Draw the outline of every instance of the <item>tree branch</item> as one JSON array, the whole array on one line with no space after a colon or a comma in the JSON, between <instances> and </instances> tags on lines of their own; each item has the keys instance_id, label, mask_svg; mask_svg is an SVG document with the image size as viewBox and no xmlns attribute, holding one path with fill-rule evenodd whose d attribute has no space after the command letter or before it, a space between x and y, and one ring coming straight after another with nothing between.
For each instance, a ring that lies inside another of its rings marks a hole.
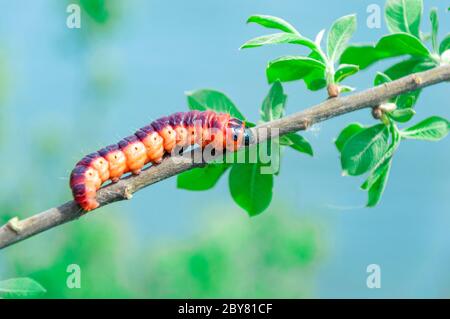
<instances>
[{"instance_id":1,"label":"tree branch","mask_svg":"<svg viewBox=\"0 0 450 319\"><path fill-rule=\"evenodd\" d=\"M390 98L406 92L425 87L441 82L450 81L450 65L435 68L424 72L413 74L395 81L388 83L348 96L330 99L322 103L297 113L271 122L265 123L252 129L254 134L258 138L258 142L262 142L267 137L258 135L258 128L278 128L281 135L306 129L313 124L347 113L369 107L376 106ZM161 164L150 167L137 176L130 176L121 180L117 183L108 185L100 189L96 195L101 207L114 202L131 198L133 193L145 187L203 164L194 163L193 159L185 157L181 160L176 157L168 157ZM75 202L71 201L58 207L52 208L23 220L14 218L0 228L0 249L62 224L76 219L84 215Z\"/></svg>"}]
</instances>

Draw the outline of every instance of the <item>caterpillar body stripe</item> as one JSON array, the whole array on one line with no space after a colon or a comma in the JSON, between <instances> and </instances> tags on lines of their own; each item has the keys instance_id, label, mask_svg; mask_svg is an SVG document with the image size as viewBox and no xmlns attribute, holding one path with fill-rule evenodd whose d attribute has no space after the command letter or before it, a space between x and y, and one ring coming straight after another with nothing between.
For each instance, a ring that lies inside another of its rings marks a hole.
<instances>
[{"instance_id":1,"label":"caterpillar body stripe","mask_svg":"<svg viewBox=\"0 0 450 319\"><path fill-rule=\"evenodd\" d=\"M70 176L70 185L74 199L84 211L89 211L97 208L99 204L96 199L96 192L106 181L110 180L114 183L118 181L122 175L127 173L138 174L147 163L157 164L161 162L166 153L171 153L175 147L181 148L196 144L203 148L209 145L214 149L235 151L243 144L248 145L250 140L250 132L245 126L245 122L224 113L218 113L211 111L192 111L188 112L180 112L154 121L150 124L139 129L134 134L123 139L116 144L110 145L86 156L77 163Z\"/></svg>"}]
</instances>

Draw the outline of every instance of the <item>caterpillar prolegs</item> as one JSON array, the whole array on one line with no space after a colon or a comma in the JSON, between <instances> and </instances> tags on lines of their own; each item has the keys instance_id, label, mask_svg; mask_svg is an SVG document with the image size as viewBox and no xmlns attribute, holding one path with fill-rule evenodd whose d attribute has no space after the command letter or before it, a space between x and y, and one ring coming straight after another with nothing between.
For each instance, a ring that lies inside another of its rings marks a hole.
<instances>
[{"instance_id":1,"label":"caterpillar prolegs","mask_svg":"<svg viewBox=\"0 0 450 319\"><path fill-rule=\"evenodd\" d=\"M109 180L116 183L123 174L130 172L134 174L139 174L142 168L148 163L159 164L166 153L171 153L177 147L181 148L196 144L203 148L209 146L217 150L225 150L235 151L243 144L249 145L250 133L246 128L244 122L227 114L210 111L192 111L188 112L181 112L156 120L150 124L136 131L134 135L122 139L119 143L108 146L86 156L77 163L70 176L70 185L74 199L86 212L97 208L99 204L96 199L96 193L103 183Z\"/></svg>"}]
</instances>

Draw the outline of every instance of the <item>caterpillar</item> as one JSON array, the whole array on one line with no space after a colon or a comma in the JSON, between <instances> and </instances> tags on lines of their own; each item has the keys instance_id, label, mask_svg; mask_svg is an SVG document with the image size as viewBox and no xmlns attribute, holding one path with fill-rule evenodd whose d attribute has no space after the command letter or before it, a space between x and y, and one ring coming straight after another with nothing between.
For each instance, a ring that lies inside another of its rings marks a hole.
<instances>
[{"instance_id":1,"label":"caterpillar","mask_svg":"<svg viewBox=\"0 0 450 319\"><path fill-rule=\"evenodd\" d=\"M225 113L218 113L211 111L191 111L189 112L180 112L155 120L150 124L139 129L132 135L123 139L116 144L112 144L86 156L77 163L70 176L70 186L75 202L85 211L93 210L99 206L96 196L96 192L103 184L109 180L113 183L118 182L122 175L129 173L136 175L140 173L144 166L149 163L159 164L166 153L171 154L176 147L180 149L196 144L203 148L209 145L212 149L235 151L242 145L249 145L251 134L244 122Z\"/></svg>"}]
</instances>

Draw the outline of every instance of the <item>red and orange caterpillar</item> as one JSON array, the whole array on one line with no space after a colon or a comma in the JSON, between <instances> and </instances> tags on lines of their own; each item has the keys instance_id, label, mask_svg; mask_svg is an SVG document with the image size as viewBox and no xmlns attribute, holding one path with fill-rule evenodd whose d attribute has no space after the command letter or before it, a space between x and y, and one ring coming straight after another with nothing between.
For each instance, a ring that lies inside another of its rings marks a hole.
<instances>
[{"instance_id":1,"label":"red and orange caterpillar","mask_svg":"<svg viewBox=\"0 0 450 319\"><path fill-rule=\"evenodd\" d=\"M96 193L103 183L109 180L116 183L123 174L130 172L134 174L139 174L142 168L148 163L156 164L161 162L165 153L171 153L175 147L181 148L196 144L204 148L208 145L215 149L221 150L225 149L234 151L243 144L249 145L250 133L245 127L245 122L235 118L231 118L229 114L219 113L211 111L192 111L176 113L170 116L161 118L138 130L135 134L125 138L117 144L113 144L86 156L77 163L70 176L70 185L74 199L86 212L97 208L99 204L96 199Z\"/></svg>"}]
</instances>

